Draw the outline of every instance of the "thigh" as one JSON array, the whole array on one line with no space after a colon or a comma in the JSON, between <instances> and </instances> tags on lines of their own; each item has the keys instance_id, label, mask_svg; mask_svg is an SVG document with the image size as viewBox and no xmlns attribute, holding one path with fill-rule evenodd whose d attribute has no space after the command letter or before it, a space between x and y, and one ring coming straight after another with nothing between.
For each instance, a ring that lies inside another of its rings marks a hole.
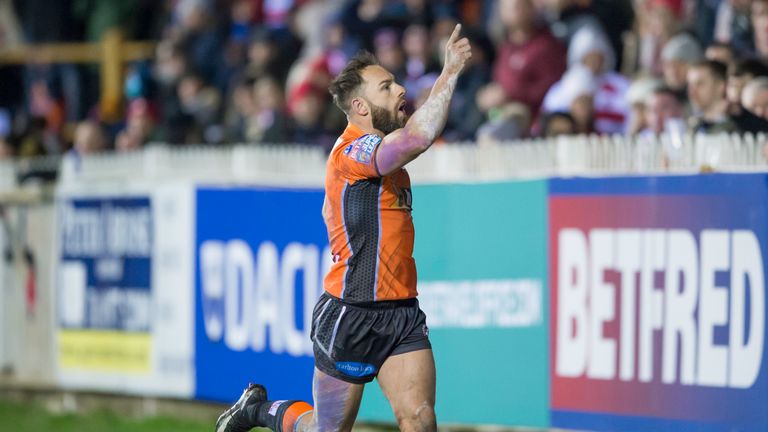
<instances>
[{"instance_id":1,"label":"thigh","mask_svg":"<svg viewBox=\"0 0 768 432\"><path fill-rule=\"evenodd\" d=\"M377 378L384 394L390 403L402 430L435 430L434 406L435 402L435 367L432 349L422 349L392 356L385 361Z\"/></svg>"},{"instance_id":2,"label":"thigh","mask_svg":"<svg viewBox=\"0 0 768 432\"><path fill-rule=\"evenodd\" d=\"M312 418L309 418L296 428L299 431L351 431L359 408L364 386L363 384L354 384L343 381L315 369L314 373L313 382L314 412Z\"/></svg>"}]
</instances>

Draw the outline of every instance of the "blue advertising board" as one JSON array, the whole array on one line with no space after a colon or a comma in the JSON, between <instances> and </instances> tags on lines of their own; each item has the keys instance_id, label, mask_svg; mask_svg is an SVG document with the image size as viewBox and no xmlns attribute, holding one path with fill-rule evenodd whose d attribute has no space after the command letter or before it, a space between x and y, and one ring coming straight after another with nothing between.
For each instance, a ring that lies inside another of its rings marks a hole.
<instances>
[{"instance_id":1,"label":"blue advertising board","mask_svg":"<svg viewBox=\"0 0 768 432\"><path fill-rule=\"evenodd\" d=\"M549 184L550 283L551 289L551 426L573 429L624 431L763 431L768 430L768 372L765 339L765 281L768 240L768 178L765 174L711 175L593 179L554 179Z\"/></svg>"},{"instance_id":2,"label":"blue advertising board","mask_svg":"<svg viewBox=\"0 0 768 432\"><path fill-rule=\"evenodd\" d=\"M331 261L325 227L321 214L324 194L322 190L280 189L250 187L232 188L199 187L196 192L195 291L195 397L199 399L228 402L236 399L249 382L265 384L272 399L295 399L312 400L311 390L313 369L312 345L309 337L312 310L322 289L322 280Z\"/></svg>"}]
</instances>

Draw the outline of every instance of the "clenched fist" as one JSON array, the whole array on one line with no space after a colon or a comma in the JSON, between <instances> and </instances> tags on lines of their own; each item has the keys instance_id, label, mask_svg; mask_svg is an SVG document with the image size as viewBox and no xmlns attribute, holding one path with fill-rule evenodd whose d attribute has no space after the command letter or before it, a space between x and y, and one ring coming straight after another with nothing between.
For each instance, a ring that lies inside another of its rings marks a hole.
<instances>
[{"instance_id":1,"label":"clenched fist","mask_svg":"<svg viewBox=\"0 0 768 432\"><path fill-rule=\"evenodd\" d=\"M463 38L459 39L461 28L461 24L457 24L446 45L445 63L443 69L446 73L453 74L459 74L462 70L466 62L471 56L471 48L468 38Z\"/></svg>"}]
</instances>

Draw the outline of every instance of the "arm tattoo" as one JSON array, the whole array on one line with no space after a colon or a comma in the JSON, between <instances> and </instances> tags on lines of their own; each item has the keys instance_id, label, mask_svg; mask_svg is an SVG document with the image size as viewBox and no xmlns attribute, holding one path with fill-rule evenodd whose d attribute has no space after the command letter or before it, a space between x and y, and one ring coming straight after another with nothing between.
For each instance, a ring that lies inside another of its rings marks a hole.
<instances>
[{"instance_id":1,"label":"arm tattoo","mask_svg":"<svg viewBox=\"0 0 768 432\"><path fill-rule=\"evenodd\" d=\"M385 145L381 146L377 152L376 161L377 173L385 174L403 166L428 149L441 132L445 125L452 96L458 78L456 74L446 75L440 75L428 99L412 116L402 130L385 137Z\"/></svg>"},{"instance_id":2,"label":"arm tattoo","mask_svg":"<svg viewBox=\"0 0 768 432\"><path fill-rule=\"evenodd\" d=\"M429 146L435 140L445 125L447 118L448 110L453 93L457 82L458 75L451 75L442 82L437 81L430 96L420 109L415 112L409 122L413 124L412 128L409 132L429 141ZM410 124L405 127L409 128Z\"/></svg>"}]
</instances>

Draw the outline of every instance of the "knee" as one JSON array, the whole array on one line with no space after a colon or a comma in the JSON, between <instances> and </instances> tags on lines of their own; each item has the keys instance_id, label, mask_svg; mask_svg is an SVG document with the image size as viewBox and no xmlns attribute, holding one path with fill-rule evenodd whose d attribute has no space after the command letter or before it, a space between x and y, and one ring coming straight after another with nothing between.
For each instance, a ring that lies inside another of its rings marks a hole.
<instances>
[{"instance_id":1,"label":"knee","mask_svg":"<svg viewBox=\"0 0 768 432\"><path fill-rule=\"evenodd\" d=\"M415 407L412 406L394 411L398 422L399 430L407 432L433 432L437 430L436 423L436 417L433 404L425 403Z\"/></svg>"}]
</instances>

